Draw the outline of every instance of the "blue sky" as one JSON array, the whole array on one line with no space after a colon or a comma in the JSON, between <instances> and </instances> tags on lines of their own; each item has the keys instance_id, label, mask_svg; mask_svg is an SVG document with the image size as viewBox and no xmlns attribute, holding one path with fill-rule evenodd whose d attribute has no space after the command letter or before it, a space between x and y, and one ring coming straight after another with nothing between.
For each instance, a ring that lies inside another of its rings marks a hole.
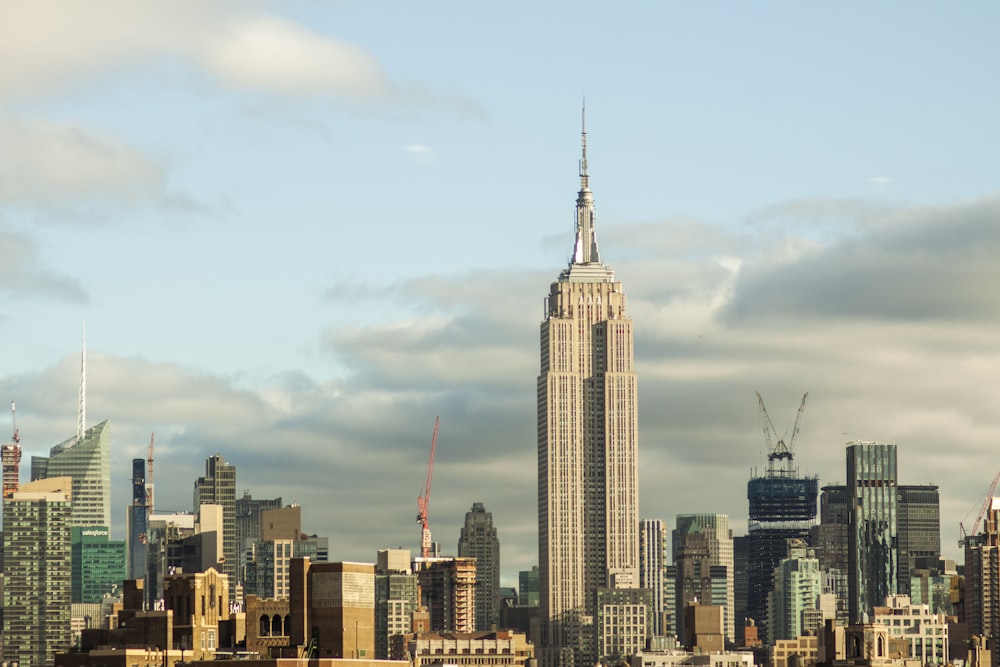
<instances>
[{"instance_id":1,"label":"blue sky","mask_svg":"<svg viewBox=\"0 0 1000 667\"><path fill-rule=\"evenodd\" d=\"M854 438L899 443L902 482L941 484L943 547L951 551L958 522L977 509L994 473L993 446L999 435L996 255L1000 242L996 6L989 3L628 3L304 2L98 2L7 4L0 11L0 130L0 396L17 400L26 463L75 431L80 319L87 319L90 422L112 419L116 521L124 515L130 457L144 455L150 431L157 437L157 497L163 509L189 509L192 482L215 451L238 466L240 489L303 504L305 529L335 536L334 558L371 560L379 546L417 546L414 516L435 415L443 420L430 523L450 554L464 513L477 500L494 512L503 545L505 581L535 562L534 389L542 298L570 255L582 100L586 96L590 165L602 252L629 292L639 358L643 516L664 518L690 511L728 512L739 533L746 519L745 482L763 449L754 390L762 392L777 427L792 421L802 393L811 392L796 448L801 468L825 482L843 481L843 443Z\"/></svg>"}]
</instances>

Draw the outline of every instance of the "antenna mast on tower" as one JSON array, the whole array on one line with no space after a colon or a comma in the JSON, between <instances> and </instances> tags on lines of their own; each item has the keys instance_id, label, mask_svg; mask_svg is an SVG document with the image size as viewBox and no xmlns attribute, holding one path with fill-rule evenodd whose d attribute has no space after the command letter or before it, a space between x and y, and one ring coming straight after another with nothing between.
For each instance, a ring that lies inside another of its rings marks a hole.
<instances>
[{"instance_id":1,"label":"antenna mast on tower","mask_svg":"<svg viewBox=\"0 0 1000 667\"><path fill-rule=\"evenodd\" d=\"M86 418L86 353L85 330L85 318L83 318L81 328L82 335L81 352L81 372L79 402L78 427L77 440L81 441L84 437Z\"/></svg>"}]
</instances>

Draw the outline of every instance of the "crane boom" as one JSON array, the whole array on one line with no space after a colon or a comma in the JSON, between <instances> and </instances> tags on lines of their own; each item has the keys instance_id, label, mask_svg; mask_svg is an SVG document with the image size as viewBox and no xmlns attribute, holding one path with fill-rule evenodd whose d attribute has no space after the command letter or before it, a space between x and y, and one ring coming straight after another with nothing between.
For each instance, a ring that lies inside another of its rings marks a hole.
<instances>
[{"instance_id":1,"label":"crane boom","mask_svg":"<svg viewBox=\"0 0 1000 667\"><path fill-rule=\"evenodd\" d=\"M792 446L799 431L799 424L803 414L808 392L803 395L797 414L791 434L786 445L784 436L778 437L768 414L760 392L755 392L758 399L761 423L768 449L768 475L781 474L785 475L793 473L792 464L794 457ZM776 461L785 461L781 470L777 468ZM772 448L772 432L777 439Z\"/></svg>"},{"instance_id":2,"label":"crane boom","mask_svg":"<svg viewBox=\"0 0 1000 667\"><path fill-rule=\"evenodd\" d=\"M991 484L987 492L976 519L972 526L973 534L980 529L980 525L986 512L990 505L995 491L1000 481L1000 471L998 471ZM969 536L963 522L960 522L960 533L959 546L964 548L966 540Z\"/></svg>"},{"instance_id":3,"label":"crane boom","mask_svg":"<svg viewBox=\"0 0 1000 667\"><path fill-rule=\"evenodd\" d=\"M148 474L146 481L146 501L147 513L151 514L153 510L153 453L155 433L151 433L150 441L148 446L147 457Z\"/></svg>"},{"instance_id":4,"label":"crane boom","mask_svg":"<svg viewBox=\"0 0 1000 667\"><path fill-rule=\"evenodd\" d=\"M16 410L15 401L12 400L11 403L12 425L13 431L12 440L14 444L19 444L20 440L19 429L17 428L16 417Z\"/></svg>"},{"instance_id":5,"label":"crane boom","mask_svg":"<svg viewBox=\"0 0 1000 667\"><path fill-rule=\"evenodd\" d=\"M421 524L421 558L429 558L431 545L431 536L428 518L428 509L432 485L433 469L436 452L436 446L439 428L439 415L435 420L426 477L425 493L417 498L418 506L417 522Z\"/></svg>"},{"instance_id":6,"label":"crane boom","mask_svg":"<svg viewBox=\"0 0 1000 667\"><path fill-rule=\"evenodd\" d=\"M792 430L792 433L789 439L788 448L790 454L793 450L793 446L795 438L799 431L799 423L803 413L807 397L809 392L805 392L802 398Z\"/></svg>"}]
</instances>

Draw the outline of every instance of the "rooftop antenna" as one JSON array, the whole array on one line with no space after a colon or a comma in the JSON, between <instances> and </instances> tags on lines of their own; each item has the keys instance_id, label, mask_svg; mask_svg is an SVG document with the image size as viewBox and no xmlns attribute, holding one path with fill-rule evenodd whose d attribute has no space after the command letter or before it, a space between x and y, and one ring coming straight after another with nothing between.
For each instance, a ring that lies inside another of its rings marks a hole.
<instances>
[{"instance_id":1,"label":"rooftop antenna","mask_svg":"<svg viewBox=\"0 0 1000 667\"><path fill-rule=\"evenodd\" d=\"M81 372L79 398L78 430L77 437L78 441L82 440L84 436L86 419L86 353L85 330L85 319L83 317L81 327L82 340L81 347Z\"/></svg>"}]
</instances>

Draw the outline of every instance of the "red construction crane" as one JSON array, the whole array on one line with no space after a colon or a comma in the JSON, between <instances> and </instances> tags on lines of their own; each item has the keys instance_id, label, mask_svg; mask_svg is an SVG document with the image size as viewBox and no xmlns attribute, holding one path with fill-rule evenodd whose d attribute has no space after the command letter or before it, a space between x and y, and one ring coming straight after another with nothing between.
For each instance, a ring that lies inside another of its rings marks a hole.
<instances>
[{"instance_id":1,"label":"red construction crane","mask_svg":"<svg viewBox=\"0 0 1000 667\"><path fill-rule=\"evenodd\" d=\"M976 519L971 528L975 535L981 528L981 524L987 510L990 506L995 491L1000 481L1000 471L994 478L987 492ZM968 518L968 513L959 526L960 530L959 546L963 548L969 535L964 524L964 520Z\"/></svg>"},{"instance_id":2,"label":"red construction crane","mask_svg":"<svg viewBox=\"0 0 1000 667\"><path fill-rule=\"evenodd\" d=\"M416 519L417 523L421 524L421 558L428 558L430 554L431 544L431 533L429 528L428 515L428 509L432 483L433 469L436 451L436 444L438 435L439 421L439 417L436 417L432 439L426 478L426 484L424 494L418 497L418 513Z\"/></svg>"}]
</instances>

